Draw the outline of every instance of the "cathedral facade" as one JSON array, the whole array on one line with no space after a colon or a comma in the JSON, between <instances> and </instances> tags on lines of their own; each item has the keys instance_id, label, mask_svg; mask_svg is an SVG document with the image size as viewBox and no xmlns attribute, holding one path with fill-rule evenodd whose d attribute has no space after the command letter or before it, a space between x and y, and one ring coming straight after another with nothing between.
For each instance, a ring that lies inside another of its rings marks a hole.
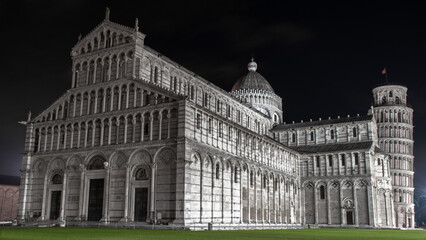
<instances>
[{"instance_id":1,"label":"cathedral facade","mask_svg":"<svg viewBox=\"0 0 426 240\"><path fill-rule=\"evenodd\" d=\"M257 72L257 64L252 60L248 66L248 72L227 92L145 45L145 35L139 31L137 20L134 27L127 27L110 21L108 10L105 19L87 35L80 39L72 49L72 87L36 117L28 118L20 188L18 218L25 223L62 222L76 226L98 224L121 226L171 225L196 230L207 229L210 224L216 229L275 229L313 227L342 227L389 228L414 226L412 109L406 103L406 88L398 85L386 85L374 89L375 104L367 115L296 123L284 123L282 101L265 78Z\"/></svg>"}]
</instances>

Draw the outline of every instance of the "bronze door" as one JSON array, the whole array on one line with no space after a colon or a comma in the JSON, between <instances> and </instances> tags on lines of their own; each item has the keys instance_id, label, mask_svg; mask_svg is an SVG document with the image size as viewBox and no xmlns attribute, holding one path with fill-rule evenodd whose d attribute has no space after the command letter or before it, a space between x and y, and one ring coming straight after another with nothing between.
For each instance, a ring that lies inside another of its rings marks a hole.
<instances>
[{"instance_id":1,"label":"bronze door","mask_svg":"<svg viewBox=\"0 0 426 240\"><path fill-rule=\"evenodd\" d=\"M51 194L50 215L50 220L55 220L58 218L59 218L60 213L61 195L61 191L52 191Z\"/></svg>"},{"instance_id":2,"label":"bronze door","mask_svg":"<svg viewBox=\"0 0 426 240\"><path fill-rule=\"evenodd\" d=\"M135 191L135 205L134 210L135 208L134 217L134 221L146 221L147 217L148 209L148 188L136 188Z\"/></svg>"},{"instance_id":3,"label":"bronze door","mask_svg":"<svg viewBox=\"0 0 426 240\"><path fill-rule=\"evenodd\" d=\"M90 182L89 196L88 213L88 221L98 221L102 218L103 208L103 203L104 183L104 179L91 179Z\"/></svg>"},{"instance_id":4,"label":"bronze door","mask_svg":"<svg viewBox=\"0 0 426 240\"><path fill-rule=\"evenodd\" d=\"M347 219L347 223L348 225L352 225L354 224L353 221L353 212L351 211L347 211L346 214Z\"/></svg>"}]
</instances>

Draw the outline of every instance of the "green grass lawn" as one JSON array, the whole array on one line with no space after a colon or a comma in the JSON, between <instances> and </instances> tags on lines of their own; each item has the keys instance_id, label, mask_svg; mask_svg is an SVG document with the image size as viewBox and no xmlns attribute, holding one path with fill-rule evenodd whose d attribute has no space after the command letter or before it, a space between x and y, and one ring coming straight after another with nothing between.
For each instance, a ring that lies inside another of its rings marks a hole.
<instances>
[{"instance_id":1,"label":"green grass lawn","mask_svg":"<svg viewBox=\"0 0 426 240\"><path fill-rule=\"evenodd\" d=\"M212 239L216 240L261 239L313 239L317 240L350 239L358 240L365 239L372 239L376 240L381 239L408 239L417 239L426 240L426 231L383 230L344 229L313 229L291 230L267 230L245 231L197 231L197 232L173 230L149 230L127 229L88 228L69 228L0 228L0 240L6 240L19 239L44 240L57 239L62 240L81 239L100 240L133 239L172 240L176 239L189 240L205 240Z\"/></svg>"}]
</instances>

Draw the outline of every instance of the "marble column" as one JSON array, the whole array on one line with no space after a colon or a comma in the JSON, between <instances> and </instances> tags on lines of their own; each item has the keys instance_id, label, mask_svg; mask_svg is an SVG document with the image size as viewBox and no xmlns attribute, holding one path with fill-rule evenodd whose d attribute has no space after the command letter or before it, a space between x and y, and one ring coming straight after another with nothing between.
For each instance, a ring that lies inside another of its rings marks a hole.
<instances>
[{"instance_id":1,"label":"marble column","mask_svg":"<svg viewBox=\"0 0 426 240\"><path fill-rule=\"evenodd\" d=\"M84 199L85 186L86 170L86 169L83 163L79 165L81 173L80 180L80 184L79 203L79 213L77 218L75 219L78 221L85 221L86 219L85 213L84 212L84 208L85 204L83 203Z\"/></svg>"},{"instance_id":2,"label":"marble column","mask_svg":"<svg viewBox=\"0 0 426 240\"><path fill-rule=\"evenodd\" d=\"M105 161L104 163L105 171L106 169L105 184L104 203L103 202L104 206L103 216L101 220L99 221L103 222L108 223L110 222L109 214L110 194L109 195L110 189L110 182L111 168L111 164L110 166L109 162Z\"/></svg>"},{"instance_id":3,"label":"marble column","mask_svg":"<svg viewBox=\"0 0 426 240\"><path fill-rule=\"evenodd\" d=\"M130 182L131 174L130 172L131 168L130 164L126 164L126 174L125 191L124 209L124 216L120 221L128 222L130 218L129 217L129 204L130 186Z\"/></svg>"},{"instance_id":4,"label":"marble column","mask_svg":"<svg viewBox=\"0 0 426 240\"><path fill-rule=\"evenodd\" d=\"M355 183L353 185L353 191L354 207L354 214L355 222L354 220L355 225L359 225L358 212L359 211L358 207L357 196L357 192L356 190L358 186L357 185L359 184Z\"/></svg>"},{"instance_id":5,"label":"marble column","mask_svg":"<svg viewBox=\"0 0 426 240\"><path fill-rule=\"evenodd\" d=\"M122 94L122 86L120 86L118 90L118 104L117 109L120 110L121 110L121 106Z\"/></svg>"},{"instance_id":6,"label":"marble column","mask_svg":"<svg viewBox=\"0 0 426 240\"><path fill-rule=\"evenodd\" d=\"M163 111L159 112L158 118L159 122L159 135L158 140L161 140L162 130L162 119L163 121L162 116L162 112Z\"/></svg>"},{"instance_id":7,"label":"marble column","mask_svg":"<svg viewBox=\"0 0 426 240\"><path fill-rule=\"evenodd\" d=\"M64 173L63 180L63 186L61 200L61 207L60 218L62 221L66 219L66 209L67 185L67 181L68 169L66 169Z\"/></svg>"},{"instance_id":8,"label":"marble column","mask_svg":"<svg viewBox=\"0 0 426 240\"><path fill-rule=\"evenodd\" d=\"M99 109L98 108L98 93L96 90L95 95L94 107L94 111L93 113L95 114L102 111Z\"/></svg>"},{"instance_id":9,"label":"marble column","mask_svg":"<svg viewBox=\"0 0 426 240\"><path fill-rule=\"evenodd\" d=\"M170 137L171 133L171 110L168 110L167 117L167 122L168 126L167 133L167 139L170 139L171 135Z\"/></svg>"},{"instance_id":10,"label":"marble column","mask_svg":"<svg viewBox=\"0 0 426 240\"><path fill-rule=\"evenodd\" d=\"M102 146L103 146L104 138L104 136L105 132L104 134L105 129L104 122L99 123L101 124L100 135L100 140L99 145Z\"/></svg>"},{"instance_id":11,"label":"marble column","mask_svg":"<svg viewBox=\"0 0 426 240\"><path fill-rule=\"evenodd\" d=\"M152 166L151 171L151 181L150 198L151 196L150 203L150 209L151 213L150 214L151 218L151 222L155 224L156 222L156 206L155 202L156 186L156 173L157 165L155 162Z\"/></svg>"},{"instance_id":12,"label":"marble column","mask_svg":"<svg viewBox=\"0 0 426 240\"><path fill-rule=\"evenodd\" d=\"M127 143L127 138L128 132L127 134L128 130L128 120L126 117L124 120L124 140L123 138L124 143Z\"/></svg>"},{"instance_id":13,"label":"marble column","mask_svg":"<svg viewBox=\"0 0 426 240\"><path fill-rule=\"evenodd\" d=\"M65 127L64 130L64 138L63 149L66 149L67 141L67 127Z\"/></svg>"},{"instance_id":14,"label":"marble column","mask_svg":"<svg viewBox=\"0 0 426 240\"><path fill-rule=\"evenodd\" d=\"M142 112L141 117L141 142L145 141L144 140L145 123L145 121L144 112L143 114Z\"/></svg>"},{"instance_id":15,"label":"marble column","mask_svg":"<svg viewBox=\"0 0 426 240\"><path fill-rule=\"evenodd\" d=\"M43 192L42 207L42 211L41 220L46 220L46 217L47 207L46 207L48 199L47 189L48 181L48 174L47 170L44 177Z\"/></svg>"}]
</instances>

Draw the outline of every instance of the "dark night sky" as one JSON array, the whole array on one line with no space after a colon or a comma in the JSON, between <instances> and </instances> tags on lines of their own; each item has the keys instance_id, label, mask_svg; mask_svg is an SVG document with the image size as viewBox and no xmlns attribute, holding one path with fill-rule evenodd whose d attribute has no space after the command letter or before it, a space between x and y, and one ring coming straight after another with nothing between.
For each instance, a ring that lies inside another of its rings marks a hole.
<instances>
[{"instance_id":1,"label":"dark night sky","mask_svg":"<svg viewBox=\"0 0 426 240\"><path fill-rule=\"evenodd\" d=\"M338 4L311 3L298 1L283 2L251 1L195 1L191 3L187 1L166 2L162 1L137 1L133 3L122 2L64 1L23 1L11 4L7 1L0 1L1 47L0 65L2 86L0 90L1 103L0 146L0 175L19 175L25 135L25 128L16 122L25 120L29 109L36 115L49 106L71 86L71 67L70 52L80 32L84 36L103 20L105 6L111 7L111 21L133 27L135 17L139 18L140 31L147 35L145 44L222 88L229 91L235 81L247 71L246 66L252 54L259 66L258 71L271 83L277 94L283 98L284 116L286 122L359 114L366 114L372 102L371 89L383 81L379 73L386 65L390 80L408 86L409 102L414 106L415 136L415 187L426 195L426 93L426 16L424 12L426 3L412 1L384 2L358 1L342 1Z\"/></svg>"}]
</instances>

